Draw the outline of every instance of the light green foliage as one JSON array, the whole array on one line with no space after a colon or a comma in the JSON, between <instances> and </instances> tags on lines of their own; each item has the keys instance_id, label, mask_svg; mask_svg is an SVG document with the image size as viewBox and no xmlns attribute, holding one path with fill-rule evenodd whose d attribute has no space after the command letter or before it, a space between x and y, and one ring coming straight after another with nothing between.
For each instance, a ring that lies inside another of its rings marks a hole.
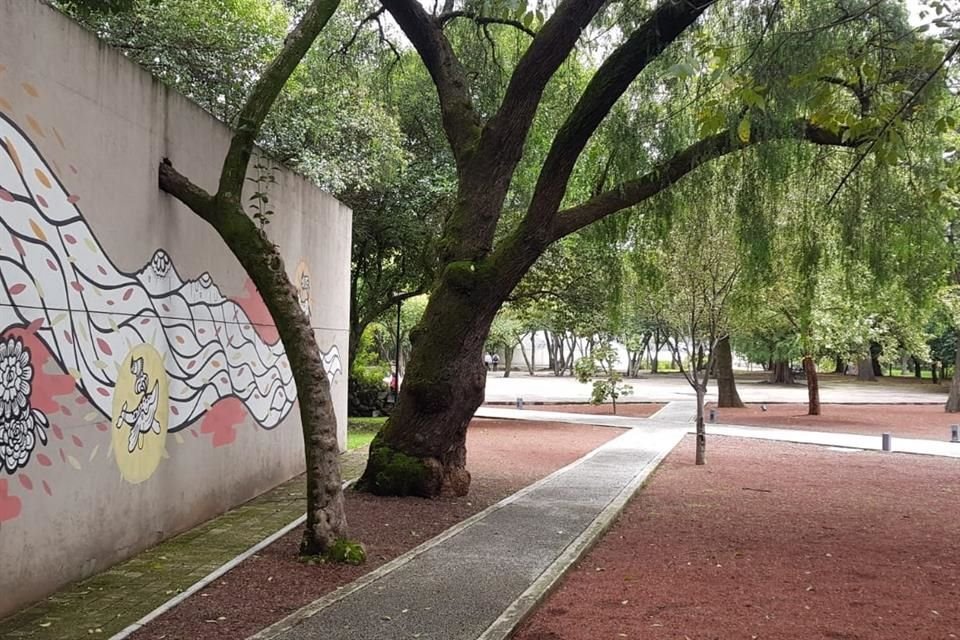
<instances>
[{"instance_id":1,"label":"light green foliage","mask_svg":"<svg viewBox=\"0 0 960 640\"><path fill-rule=\"evenodd\" d=\"M345 539L338 539L330 548L326 555L329 560L339 563L353 565L360 565L364 563L366 559L366 550L362 544Z\"/></svg>"},{"instance_id":2,"label":"light green foliage","mask_svg":"<svg viewBox=\"0 0 960 640\"><path fill-rule=\"evenodd\" d=\"M591 404L600 404L611 400L616 413L616 403L619 398L633 393L632 386L622 383L622 375L616 368L618 361L616 351L607 343L596 347L587 355L579 359L575 365L575 374L579 382L586 384L592 383Z\"/></svg>"}]
</instances>

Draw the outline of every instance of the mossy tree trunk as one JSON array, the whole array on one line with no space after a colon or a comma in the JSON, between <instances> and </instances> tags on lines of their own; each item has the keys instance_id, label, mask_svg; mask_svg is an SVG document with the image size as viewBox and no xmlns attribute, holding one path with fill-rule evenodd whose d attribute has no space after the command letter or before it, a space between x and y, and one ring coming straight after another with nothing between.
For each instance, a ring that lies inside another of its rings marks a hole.
<instances>
[{"instance_id":1,"label":"mossy tree trunk","mask_svg":"<svg viewBox=\"0 0 960 640\"><path fill-rule=\"evenodd\" d=\"M297 389L305 451L307 483L307 519L301 545L302 554L326 553L346 532L335 418L328 382L317 342L309 320L298 304L297 291L290 279L277 247L243 210L242 192L255 141L262 125L284 84L338 7L340 0L314 0L288 35L280 52L263 70L238 117L237 127L224 160L216 194L207 193L175 169L171 161L165 158L159 165L159 188L176 198L214 228L244 268L257 288L273 318L288 359Z\"/></svg>"},{"instance_id":2,"label":"mossy tree trunk","mask_svg":"<svg viewBox=\"0 0 960 640\"><path fill-rule=\"evenodd\" d=\"M733 370L732 355L729 338L725 336L718 341L716 347L716 372L718 391L718 399L717 406L721 408L740 408L745 406L737 391Z\"/></svg>"},{"instance_id":3,"label":"mossy tree trunk","mask_svg":"<svg viewBox=\"0 0 960 640\"><path fill-rule=\"evenodd\" d=\"M509 292L502 293L503 283L491 282L492 269L485 275L478 274L472 263L459 262L448 266L431 296L421 322L411 334L412 350L397 406L384 427L372 442L366 471L357 486L379 495L465 495L469 489L470 475L466 468L466 430L476 410L483 401L486 373L483 358L484 343L499 305ZM430 340L421 340L422 336L430 336Z\"/></svg>"}]
</instances>

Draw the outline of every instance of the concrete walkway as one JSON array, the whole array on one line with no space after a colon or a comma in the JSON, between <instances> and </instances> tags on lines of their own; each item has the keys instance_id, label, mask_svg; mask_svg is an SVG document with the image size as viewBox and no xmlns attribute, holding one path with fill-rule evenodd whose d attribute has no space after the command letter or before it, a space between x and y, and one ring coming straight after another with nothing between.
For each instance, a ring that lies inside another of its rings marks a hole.
<instances>
[{"instance_id":1,"label":"concrete walkway","mask_svg":"<svg viewBox=\"0 0 960 640\"><path fill-rule=\"evenodd\" d=\"M628 428L660 426L671 424L682 427L689 432L694 432L695 402L677 401L668 403L664 408L649 418L604 416L535 410L524 410L483 407L476 412L477 417L522 420L564 422L589 425ZM882 441L880 436L771 427L760 427L714 424L707 424L707 435L737 437L866 450L882 451ZM894 434L892 438L892 452L960 458L960 444L942 440L900 438Z\"/></svg>"},{"instance_id":2,"label":"concrete walkway","mask_svg":"<svg viewBox=\"0 0 960 640\"><path fill-rule=\"evenodd\" d=\"M865 450L882 451L882 440L880 436L790 429L709 424L707 428L707 435L714 435L770 440L794 443L809 444ZM937 440L901 438L894 435L892 439L892 452L960 458L960 444Z\"/></svg>"},{"instance_id":3,"label":"concrete walkway","mask_svg":"<svg viewBox=\"0 0 960 640\"><path fill-rule=\"evenodd\" d=\"M256 640L398 640L411 638L441 640L499 640L505 638L571 564L601 535L659 463L684 437L686 426L655 419L623 419L634 426L641 422L645 428L629 430L578 461L484 511L368 575L310 605L252 637ZM571 422L595 424L609 422L609 417L568 414ZM526 419L541 419L536 412L514 410ZM672 420L680 420L682 407L670 413Z\"/></svg>"},{"instance_id":4,"label":"concrete walkway","mask_svg":"<svg viewBox=\"0 0 960 640\"><path fill-rule=\"evenodd\" d=\"M559 412L533 409L517 409L485 406L479 408L473 416L480 418L553 422L560 422L596 426L605 426L625 428L631 428L646 424L650 419L646 418Z\"/></svg>"},{"instance_id":5,"label":"concrete walkway","mask_svg":"<svg viewBox=\"0 0 960 640\"><path fill-rule=\"evenodd\" d=\"M930 382L914 383L911 379L895 378L882 378L875 382L859 382L852 376L838 376L827 374L820 376L821 402L828 403L942 403L946 401L948 385L937 385ZM538 402L568 403L589 401L592 391L591 385L579 383L574 377L557 377L543 372L533 377L514 370L509 378L503 378L501 373L488 373L485 390L485 402L512 403L521 396L528 405ZM618 402L644 401L653 402L694 401L695 392L680 374L661 374L622 380L633 388L632 395L621 398ZM806 384L780 385L767 384L757 374L738 374L737 387L741 397L746 403L777 402L805 403L807 399ZM716 384L712 380L708 387L707 401L716 401Z\"/></svg>"}]
</instances>

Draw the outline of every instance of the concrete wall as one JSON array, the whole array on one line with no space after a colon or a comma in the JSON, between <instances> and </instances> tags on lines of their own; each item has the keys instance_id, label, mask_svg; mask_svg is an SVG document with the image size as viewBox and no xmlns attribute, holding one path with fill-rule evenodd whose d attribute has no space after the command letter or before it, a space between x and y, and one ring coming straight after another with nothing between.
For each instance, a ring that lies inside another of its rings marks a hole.
<instances>
[{"instance_id":1,"label":"concrete wall","mask_svg":"<svg viewBox=\"0 0 960 640\"><path fill-rule=\"evenodd\" d=\"M274 327L254 287L213 229L157 188L157 165L164 156L200 185L212 191L230 134L227 129L189 101L166 88L76 24L36 0L0 1L0 280L0 598L0 617L70 581L83 578L254 496L303 471L296 389ZM346 379L339 366L347 351L351 212L296 174L280 169L270 190L276 214L267 229L280 247L290 275L299 285L329 367L342 447L346 428Z\"/></svg>"}]
</instances>

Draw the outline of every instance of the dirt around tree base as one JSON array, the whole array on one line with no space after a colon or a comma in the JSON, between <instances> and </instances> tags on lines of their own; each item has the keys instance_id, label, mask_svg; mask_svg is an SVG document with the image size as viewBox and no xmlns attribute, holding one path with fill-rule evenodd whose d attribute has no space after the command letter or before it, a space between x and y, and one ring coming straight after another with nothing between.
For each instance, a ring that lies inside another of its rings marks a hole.
<instances>
[{"instance_id":1,"label":"dirt around tree base","mask_svg":"<svg viewBox=\"0 0 960 640\"><path fill-rule=\"evenodd\" d=\"M960 527L960 460L869 452L840 452L821 447L715 437L708 440L706 467L694 467L694 439L688 436L635 498L620 519L515 636L516 640L675 640L796 640L829 639L864 640L947 639L960 637L960 558L955 541Z\"/></svg>"},{"instance_id":2,"label":"dirt around tree base","mask_svg":"<svg viewBox=\"0 0 960 640\"><path fill-rule=\"evenodd\" d=\"M893 436L942 440L950 440L950 424L960 424L960 414L946 413L942 404L907 404L903 405L883 404L822 404L820 416L808 416L806 404L767 404L765 413L759 404L751 404L741 409L726 408L718 409L718 423L739 425L792 428L821 431L853 433L878 436L884 432L891 432Z\"/></svg>"},{"instance_id":3,"label":"dirt around tree base","mask_svg":"<svg viewBox=\"0 0 960 640\"><path fill-rule=\"evenodd\" d=\"M473 476L470 494L463 498L383 498L348 490L346 508L351 537L365 544L369 561L361 567L341 565L305 565L296 560L301 531L295 530L212 584L131 636L138 640L152 639L231 640L247 637L306 604L380 566L466 518L582 456L623 432L619 429L550 423L522 423L509 421L475 420L467 431L468 464Z\"/></svg>"}]
</instances>

